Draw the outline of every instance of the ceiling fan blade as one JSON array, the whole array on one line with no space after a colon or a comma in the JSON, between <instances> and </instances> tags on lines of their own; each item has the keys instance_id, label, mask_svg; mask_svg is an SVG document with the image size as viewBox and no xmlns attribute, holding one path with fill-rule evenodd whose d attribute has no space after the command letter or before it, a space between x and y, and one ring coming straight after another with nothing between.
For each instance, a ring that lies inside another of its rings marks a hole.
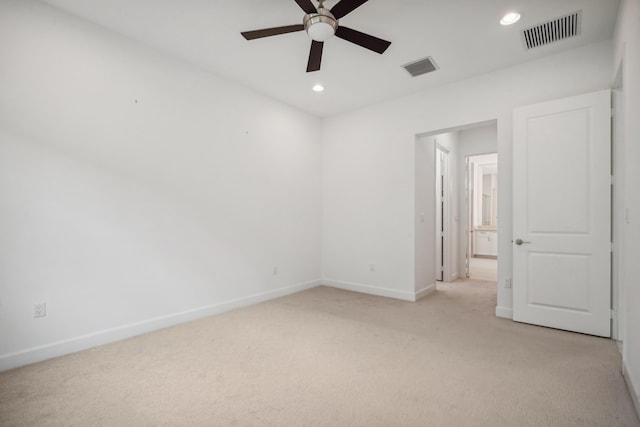
<instances>
[{"instance_id":1,"label":"ceiling fan blade","mask_svg":"<svg viewBox=\"0 0 640 427\"><path fill-rule=\"evenodd\" d=\"M321 61L323 48L324 43L313 40L311 46L307 68L306 72L311 72L320 70Z\"/></svg>"},{"instance_id":2,"label":"ceiling fan blade","mask_svg":"<svg viewBox=\"0 0 640 427\"><path fill-rule=\"evenodd\" d=\"M329 11L333 14L336 19L339 19L345 16L369 0L341 0Z\"/></svg>"},{"instance_id":3,"label":"ceiling fan blade","mask_svg":"<svg viewBox=\"0 0 640 427\"><path fill-rule=\"evenodd\" d=\"M300 8L308 14L317 13L317 9L316 8L311 1L312 0L295 0L295 1L300 7Z\"/></svg>"},{"instance_id":4,"label":"ceiling fan blade","mask_svg":"<svg viewBox=\"0 0 640 427\"><path fill-rule=\"evenodd\" d=\"M390 46L391 42L360 32L344 26L339 26L334 34L338 37L368 49L381 54Z\"/></svg>"},{"instance_id":5,"label":"ceiling fan blade","mask_svg":"<svg viewBox=\"0 0 640 427\"><path fill-rule=\"evenodd\" d=\"M292 32L303 31L305 25L299 24L297 25L293 25L277 27L270 28L250 31L241 32L242 36L247 40L251 40L266 37L278 35Z\"/></svg>"}]
</instances>

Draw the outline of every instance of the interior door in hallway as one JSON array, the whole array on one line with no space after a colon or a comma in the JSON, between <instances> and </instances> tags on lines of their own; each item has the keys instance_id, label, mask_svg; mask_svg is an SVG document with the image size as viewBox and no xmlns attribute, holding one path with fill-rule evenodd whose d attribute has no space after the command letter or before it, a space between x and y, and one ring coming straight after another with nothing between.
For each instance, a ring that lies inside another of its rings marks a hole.
<instances>
[{"instance_id":1,"label":"interior door in hallway","mask_svg":"<svg viewBox=\"0 0 640 427\"><path fill-rule=\"evenodd\" d=\"M606 337L610 337L610 240L611 192L610 91L601 91L593 93L519 108L514 111L513 174L513 318L517 321Z\"/></svg>"},{"instance_id":2,"label":"interior door in hallway","mask_svg":"<svg viewBox=\"0 0 640 427\"><path fill-rule=\"evenodd\" d=\"M435 177L436 187L435 191L436 197L435 206L436 204L436 228L435 232L436 240L436 281L449 281L450 277L450 252L449 231L450 227L449 220L449 166L448 151L437 143L435 146Z\"/></svg>"}]
</instances>

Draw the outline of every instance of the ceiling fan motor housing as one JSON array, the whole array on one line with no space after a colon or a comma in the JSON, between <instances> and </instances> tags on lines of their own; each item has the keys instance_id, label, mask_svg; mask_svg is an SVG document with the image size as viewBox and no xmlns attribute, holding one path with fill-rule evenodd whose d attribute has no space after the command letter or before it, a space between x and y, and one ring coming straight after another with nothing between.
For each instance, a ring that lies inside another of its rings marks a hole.
<instances>
[{"instance_id":1,"label":"ceiling fan motor housing","mask_svg":"<svg viewBox=\"0 0 640 427\"><path fill-rule=\"evenodd\" d=\"M306 31L313 40L322 42L334 35L337 28L338 28L339 22L330 11L323 7L319 7L316 13L304 15L303 24Z\"/></svg>"},{"instance_id":2,"label":"ceiling fan motor housing","mask_svg":"<svg viewBox=\"0 0 640 427\"><path fill-rule=\"evenodd\" d=\"M324 0L318 0L319 6L315 7L311 0L293 0L306 13L301 24L284 26L241 32L242 36L247 40L251 40L306 30L305 31L312 40L307 67L307 73L320 70L324 42L333 36L337 37L382 55L392 42L390 42L344 26L339 26L339 20L367 2L369 0L340 0L329 10L323 6Z\"/></svg>"}]
</instances>

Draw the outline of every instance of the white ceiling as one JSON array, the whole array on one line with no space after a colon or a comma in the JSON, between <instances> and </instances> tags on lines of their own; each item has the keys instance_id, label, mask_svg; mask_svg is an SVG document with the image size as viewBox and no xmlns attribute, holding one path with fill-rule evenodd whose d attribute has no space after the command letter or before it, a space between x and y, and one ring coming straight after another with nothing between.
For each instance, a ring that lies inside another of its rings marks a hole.
<instances>
[{"instance_id":1,"label":"white ceiling","mask_svg":"<svg viewBox=\"0 0 640 427\"><path fill-rule=\"evenodd\" d=\"M323 117L504 67L611 38L620 0L371 0L340 20L341 24L392 42L388 50L380 55L335 37L325 42L321 71L305 73L311 41L304 31L249 41L240 36L241 31L301 23L304 13L293 0L45 0L46 2L151 46L186 60L219 75L310 113ZM582 9L582 32L580 36L528 51L524 50L519 30ZM400 66L426 56L432 56L441 69L433 73L413 78ZM512 27L502 27L498 21L504 13L513 10L520 12L523 18ZM326 91L319 94L310 90L317 81L325 84ZM331 8L338 0L326 0L325 7Z\"/></svg>"}]
</instances>

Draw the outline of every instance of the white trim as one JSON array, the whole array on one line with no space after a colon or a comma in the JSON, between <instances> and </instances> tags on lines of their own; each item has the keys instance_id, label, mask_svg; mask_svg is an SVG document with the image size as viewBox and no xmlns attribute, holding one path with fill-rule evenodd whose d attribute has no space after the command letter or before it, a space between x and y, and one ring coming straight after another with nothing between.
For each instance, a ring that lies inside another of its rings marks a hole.
<instances>
[{"instance_id":1,"label":"white trim","mask_svg":"<svg viewBox=\"0 0 640 427\"><path fill-rule=\"evenodd\" d=\"M640 389L638 385L634 383L633 378L633 374L624 360L622 366L622 373L633 403L637 414L640 419Z\"/></svg>"},{"instance_id":2,"label":"white trim","mask_svg":"<svg viewBox=\"0 0 640 427\"><path fill-rule=\"evenodd\" d=\"M625 146L624 118L625 94L623 83L624 77L623 58L617 65L611 92L611 108L617 112L612 115L611 142L613 160L612 165L612 215L611 220L613 225L611 238L612 242L611 273L611 295L612 299L611 306L616 312L622 314L626 312L626 301L625 297L627 285L620 280L625 274L625 259L622 255L620 249L625 247L626 236L624 232L625 226L624 212L625 208L624 195L626 189L625 178L625 171L629 166L625 159L625 154L628 150ZM613 317L611 325L611 336L613 340L626 341L626 317L621 315Z\"/></svg>"},{"instance_id":3,"label":"white trim","mask_svg":"<svg viewBox=\"0 0 640 427\"><path fill-rule=\"evenodd\" d=\"M451 276L451 255L450 251L451 247L451 193L450 154L450 150L437 142L434 138L434 148L435 198L434 202L435 214L435 251L436 255L435 264L435 269L437 277L441 277L444 282ZM444 230L440 240L439 219ZM441 202L439 194L442 190L443 192ZM439 208L442 202L442 209ZM442 259L439 258L442 252ZM443 269L439 275L440 269ZM438 265L440 261L442 265Z\"/></svg>"},{"instance_id":4,"label":"white trim","mask_svg":"<svg viewBox=\"0 0 640 427\"><path fill-rule=\"evenodd\" d=\"M123 325L47 344L8 354L0 355L0 372L22 366L73 353L93 347L110 343L179 324L214 315L242 307L259 303L319 286L323 281L315 280L273 290L180 312Z\"/></svg>"},{"instance_id":5,"label":"white trim","mask_svg":"<svg viewBox=\"0 0 640 427\"><path fill-rule=\"evenodd\" d=\"M417 301L436 291L436 283L434 283L416 292L415 295L414 301Z\"/></svg>"},{"instance_id":6,"label":"white trim","mask_svg":"<svg viewBox=\"0 0 640 427\"><path fill-rule=\"evenodd\" d=\"M415 301L416 296L415 292L401 291L394 289L385 288L351 282L342 281L328 278L324 278L322 282L324 285L340 289L373 295L393 298L408 301Z\"/></svg>"},{"instance_id":7,"label":"white trim","mask_svg":"<svg viewBox=\"0 0 640 427\"><path fill-rule=\"evenodd\" d=\"M496 306L495 314L497 318L498 317L509 319L513 320L513 309L511 308Z\"/></svg>"}]
</instances>

